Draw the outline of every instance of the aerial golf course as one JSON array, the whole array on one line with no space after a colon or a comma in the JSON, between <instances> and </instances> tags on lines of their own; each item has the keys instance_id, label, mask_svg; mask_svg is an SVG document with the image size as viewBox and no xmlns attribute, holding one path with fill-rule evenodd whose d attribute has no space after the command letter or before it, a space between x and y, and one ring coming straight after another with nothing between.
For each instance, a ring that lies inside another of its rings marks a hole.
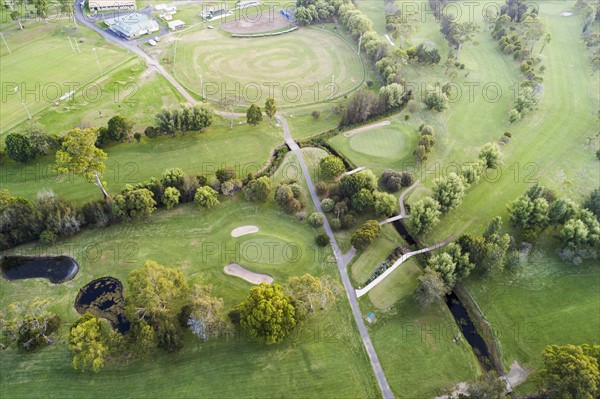
<instances>
[{"instance_id":1,"label":"aerial golf course","mask_svg":"<svg viewBox=\"0 0 600 399\"><path fill-rule=\"evenodd\" d=\"M288 18L277 11L271 20L268 7L224 3L232 15L212 20L201 17L202 7L182 3L173 18L186 20L184 29L164 33L152 47L148 35L121 43L108 30L62 17L47 23L29 14L2 10L0 64L3 96L0 129L0 390L1 398L52 397L317 397L476 398L486 388L500 397L564 397L568 385L579 398L600 396L600 271L598 264L600 237L600 75L596 48L600 42L600 9L589 0L544 1L536 8L517 0L483 1L471 19L462 0L439 0L447 15L462 11L455 21L440 19L407 0L297 1ZM71 257L79 267L59 284L29 275L8 260ZM109 277L119 280L124 290L98 298L85 316L75 305L87 283ZM561 369L570 365L560 351L585 359L587 384L575 384ZM61 101L48 84L64 88L67 81L86 88ZM131 326L124 334L104 314L118 309ZM92 153L101 160L83 168L72 159ZM403 254L431 248L396 265ZM151 2L148 13L163 23ZM547 374L552 358L555 376ZM25 101L12 88L16 82Z\"/></svg>"}]
</instances>

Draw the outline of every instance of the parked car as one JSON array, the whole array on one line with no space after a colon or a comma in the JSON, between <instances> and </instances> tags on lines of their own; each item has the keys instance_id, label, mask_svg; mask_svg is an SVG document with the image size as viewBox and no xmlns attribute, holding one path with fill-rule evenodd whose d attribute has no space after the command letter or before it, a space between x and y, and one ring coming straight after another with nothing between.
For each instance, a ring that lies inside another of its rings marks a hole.
<instances>
[{"instance_id":1,"label":"parked car","mask_svg":"<svg viewBox=\"0 0 600 399\"><path fill-rule=\"evenodd\" d=\"M150 39L148 42L151 46L156 46L157 44L155 40Z\"/></svg>"}]
</instances>

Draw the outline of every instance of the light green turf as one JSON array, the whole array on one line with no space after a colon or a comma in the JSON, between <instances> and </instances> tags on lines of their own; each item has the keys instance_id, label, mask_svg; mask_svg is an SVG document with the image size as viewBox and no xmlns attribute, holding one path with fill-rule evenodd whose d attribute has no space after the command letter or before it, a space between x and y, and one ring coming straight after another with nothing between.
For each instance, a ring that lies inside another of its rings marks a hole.
<instances>
[{"instance_id":1,"label":"light green turf","mask_svg":"<svg viewBox=\"0 0 600 399\"><path fill-rule=\"evenodd\" d=\"M240 397L269 395L292 397L320 396L371 397L377 393L371 370L352 319L347 316L350 311L344 295L338 295L338 302L330 312L311 319L300 333L281 345L266 346L250 342L244 337L198 345L189 340L181 353L174 355L159 355L125 366L109 367L96 375L84 374L72 370L70 357L63 342L33 354L24 354L11 349L3 352L0 379L0 396L7 398L44 395L50 392L57 397L77 397L94 395L101 386L115 397L166 396ZM192 283L212 284L214 294L224 298L227 310L241 300L251 286L241 279L223 274L223 265L236 261L251 270L271 274L279 284L291 276L304 274L327 275L339 281L335 264L325 263L331 251L319 249L313 245L313 229L278 210L273 203L255 204L239 199L226 202L210 210L201 210L192 204L180 206L170 211L159 211L147 221L130 224L124 223L104 229L87 230L44 251L48 253L64 252L72 254L82 267L75 279L65 284L54 286L43 280L0 281L0 302L3 308L12 302L36 297L49 298L52 309L60 313L65 323L72 322L78 316L72 306L78 288L95 278L110 275L124 281L130 270L140 266L148 258L169 266L180 267ZM236 238L230 236L231 229L248 224L258 225L259 233ZM24 246L11 252L27 253L33 246Z\"/></svg>"},{"instance_id":2,"label":"light green turf","mask_svg":"<svg viewBox=\"0 0 600 399\"><path fill-rule=\"evenodd\" d=\"M381 35L387 33L386 29L385 6L385 2L382 0L357 0L356 3L357 8L361 11L372 21L374 30Z\"/></svg>"},{"instance_id":3,"label":"light green turf","mask_svg":"<svg viewBox=\"0 0 600 399\"><path fill-rule=\"evenodd\" d=\"M333 96L338 96L355 88L363 82L364 72L360 58L349 44L338 36L320 28L305 28L285 35L247 39L232 38L227 34L217 29L211 30L202 29L182 34L175 47L174 74L184 85L197 94L201 94L203 84L207 98L217 100L231 93L241 97L240 104L255 102L262 106L269 96L273 96L280 106L298 106L303 104L324 101ZM333 75L336 86L331 85Z\"/></svg>"},{"instance_id":4,"label":"light green turf","mask_svg":"<svg viewBox=\"0 0 600 399\"><path fill-rule=\"evenodd\" d=\"M379 313L372 305L363 303L363 311L375 310L378 320L369 328L372 340L393 392L397 398L430 398L445 393L449 393L457 383L473 381L480 372L477 361L468 343L461 337L456 344L452 339L460 336L460 331L445 304L435 304L427 312L422 312L412 297L407 296L386 314ZM410 264L406 266L416 267Z\"/></svg>"},{"instance_id":5,"label":"light green turf","mask_svg":"<svg viewBox=\"0 0 600 399\"><path fill-rule=\"evenodd\" d=\"M95 86L88 85L100 76L100 70L97 65L96 54L103 73L131 57L123 50L102 40L97 34L84 29L74 30L71 25L61 22L37 25L30 29L11 31L3 34L13 53L11 55L2 43L0 58L4 96L0 113L0 131L3 133L12 126L27 118L27 114L17 94L12 92L14 83L19 85L21 94L30 113L34 114L50 105L77 86L84 88L81 95L86 95L88 102L92 102L97 93ZM78 45L81 52L73 51L74 40L83 40ZM71 37L72 44L68 43ZM93 48L97 49L94 55Z\"/></svg>"},{"instance_id":6,"label":"light green turf","mask_svg":"<svg viewBox=\"0 0 600 399\"><path fill-rule=\"evenodd\" d=\"M236 126L230 130L228 126L228 122L215 116L215 123L204 133L193 133L175 138L170 136L153 139L143 138L141 143L126 143L114 144L104 150L109 154L103 179L107 182L108 192L115 193L122 189L125 184L144 181L151 177L159 178L167 168L180 167L188 174L214 175L215 170L224 166L233 166L239 176L244 177L259 170L267 161L273 148L281 142L282 134L281 130L265 122L256 127L246 125ZM51 170L55 155L48 155L24 166L9 160L4 163L2 188L7 187L12 194L32 198L42 189L52 189L55 193L77 202L100 198L100 191L91 184L76 176L67 175L58 177Z\"/></svg>"},{"instance_id":7,"label":"light green turf","mask_svg":"<svg viewBox=\"0 0 600 399\"><path fill-rule=\"evenodd\" d=\"M355 257L354 261L348 266L351 272L350 275L356 287L363 286L365 282L371 275L377 266L383 262L397 247L402 246L404 242L395 230L392 224L387 224L382 227L382 232L379 238L363 251L360 257Z\"/></svg>"},{"instance_id":8,"label":"light green turf","mask_svg":"<svg viewBox=\"0 0 600 399\"><path fill-rule=\"evenodd\" d=\"M391 387L396 397L403 398L419 398L432 397L445 392L458 382L473 380L479 372L477 361L469 345L462 339L455 344L452 339L461 334L446 305L442 303L434 304L427 312L422 312L413 297L421 271L415 260L411 259L403 264L364 297L360 299L362 313L375 312L376 322L368 326L371 337ZM351 265L352 276L361 275L365 276L388 256L395 246L401 246L404 242L392 226L384 229L383 237L361 254Z\"/></svg>"},{"instance_id":9,"label":"light green turf","mask_svg":"<svg viewBox=\"0 0 600 399\"><path fill-rule=\"evenodd\" d=\"M350 137L346 137L341 133L330 140L330 144L337 150L341 152L345 155L354 163L358 166L364 166L374 171L374 173L379 174L386 168L400 169L404 169L409 162L412 162L413 157L412 153L416 144L419 132L410 125L398 121L394 121L391 125L376 128L355 134Z\"/></svg>"},{"instance_id":10,"label":"light green turf","mask_svg":"<svg viewBox=\"0 0 600 399\"><path fill-rule=\"evenodd\" d=\"M332 129L337 128L341 119L341 115L331 113L332 103L325 103L323 104L317 104L310 107L304 107L301 109L296 109L285 112L285 115L293 137L297 139L305 138ZM321 113L320 119L315 119L311 114L313 110L316 110Z\"/></svg>"}]
</instances>

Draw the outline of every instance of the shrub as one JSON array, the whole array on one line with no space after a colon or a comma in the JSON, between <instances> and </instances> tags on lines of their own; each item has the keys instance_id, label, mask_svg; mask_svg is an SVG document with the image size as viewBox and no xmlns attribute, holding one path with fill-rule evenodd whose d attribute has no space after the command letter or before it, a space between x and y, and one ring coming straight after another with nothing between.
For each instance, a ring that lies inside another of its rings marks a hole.
<instances>
[{"instance_id":1,"label":"shrub","mask_svg":"<svg viewBox=\"0 0 600 399\"><path fill-rule=\"evenodd\" d=\"M321 207L324 212L332 212L335 204L333 200L329 198L327 198L321 201Z\"/></svg>"},{"instance_id":2,"label":"shrub","mask_svg":"<svg viewBox=\"0 0 600 399\"><path fill-rule=\"evenodd\" d=\"M350 214L344 214L340 219L341 223L341 227L344 229L348 229L353 227L356 223L356 219L354 215Z\"/></svg>"},{"instance_id":3,"label":"shrub","mask_svg":"<svg viewBox=\"0 0 600 399\"><path fill-rule=\"evenodd\" d=\"M235 170L231 167L225 167L217 170L215 173L216 178L218 179L220 183L223 183L231 179L234 179L236 176Z\"/></svg>"},{"instance_id":4,"label":"shrub","mask_svg":"<svg viewBox=\"0 0 600 399\"><path fill-rule=\"evenodd\" d=\"M378 222L374 220L369 220L364 223L359 229L352 234L351 239L351 243L355 248L360 250L365 248L373 242L379 235L381 231L381 228Z\"/></svg>"},{"instance_id":5,"label":"shrub","mask_svg":"<svg viewBox=\"0 0 600 399\"><path fill-rule=\"evenodd\" d=\"M95 200L97 201L88 202L84 204L81 211L83 216L83 223L86 225L102 227L107 226L113 222L114 218L112 204L104 200Z\"/></svg>"},{"instance_id":6,"label":"shrub","mask_svg":"<svg viewBox=\"0 0 600 399\"><path fill-rule=\"evenodd\" d=\"M320 112L315 110L311 114L314 119L319 119L321 115Z\"/></svg>"},{"instance_id":7,"label":"shrub","mask_svg":"<svg viewBox=\"0 0 600 399\"><path fill-rule=\"evenodd\" d=\"M51 245L57 242L57 237L55 233L50 230L44 230L40 235L39 239L41 244L47 245Z\"/></svg>"},{"instance_id":8,"label":"shrub","mask_svg":"<svg viewBox=\"0 0 600 399\"><path fill-rule=\"evenodd\" d=\"M340 158L333 155L329 155L319 161L320 172L321 176L325 179L333 179L340 175L345 171L345 167L342 160Z\"/></svg>"},{"instance_id":9,"label":"shrub","mask_svg":"<svg viewBox=\"0 0 600 399\"><path fill-rule=\"evenodd\" d=\"M134 137L137 142L139 143L141 140L142 135L138 132L136 132L135 134L134 132Z\"/></svg>"},{"instance_id":10,"label":"shrub","mask_svg":"<svg viewBox=\"0 0 600 399\"><path fill-rule=\"evenodd\" d=\"M152 192L146 189L133 189L131 190L127 190L114 198L114 202L117 215L121 217L126 217L129 219L140 219L152 214L156 208L156 201L154 201Z\"/></svg>"},{"instance_id":11,"label":"shrub","mask_svg":"<svg viewBox=\"0 0 600 399\"><path fill-rule=\"evenodd\" d=\"M432 136L436 133L435 132L434 128L430 125L422 125L422 127L420 130L421 134L424 135L428 135Z\"/></svg>"},{"instance_id":12,"label":"shrub","mask_svg":"<svg viewBox=\"0 0 600 399\"><path fill-rule=\"evenodd\" d=\"M184 176L184 172L179 168L171 168L164 171L162 175L161 183L166 187L172 187L181 188L183 182Z\"/></svg>"},{"instance_id":13,"label":"shrub","mask_svg":"<svg viewBox=\"0 0 600 399\"><path fill-rule=\"evenodd\" d=\"M148 138L152 139L156 138L159 134L159 131L153 126L149 126L145 128L144 133Z\"/></svg>"},{"instance_id":14,"label":"shrub","mask_svg":"<svg viewBox=\"0 0 600 399\"><path fill-rule=\"evenodd\" d=\"M324 195L328 190L327 184L325 182L321 181L314 186L318 195Z\"/></svg>"},{"instance_id":15,"label":"shrub","mask_svg":"<svg viewBox=\"0 0 600 399\"><path fill-rule=\"evenodd\" d=\"M315 240L317 244L318 245L322 247L329 245L330 241L328 235L324 233L320 233L322 234L317 235Z\"/></svg>"},{"instance_id":16,"label":"shrub","mask_svg":"<svg viewBox=\"0 0 600 399\"><path fill-rule=\"evenodd\" d=\"M220 203L217 198L218 192L208 186L204 186L197 189L194 199L194 202L201 206L201 207L210 208Z\"/></svg>"},{"instance_id":17,"label":"shrub","mask_svg":"<svg viewBox=\"0 0 600 399\"><path fill-rule=\"evenodd\" d=\"M316 227L320 227L323 225L324 221L324 215L318 212L313 212L308 218L308 222L311 226Z\"/></svg>"},{"instance_id":18,"label":"shrub","mask_svg":"<svg viewBox=\"0 0 600 399\"><path fill-rule=\"evenodd\" d=\"M339 231L341 228L341 223L340 219L336 218L330 221L330 226L333 231Z\"/></svg>"},{"instance_id":19,"label":"shrub","mask_svg":"<svg viewBox=\"0 0 600 399\"><path fill-rule=\"evenodd\" d=\"M180 192L177 188L173 187L167 187L164 193L162 198L162 202L166 207L168 209L172 209L175 205L179 204Z\"/></svg>"}]
</instances>

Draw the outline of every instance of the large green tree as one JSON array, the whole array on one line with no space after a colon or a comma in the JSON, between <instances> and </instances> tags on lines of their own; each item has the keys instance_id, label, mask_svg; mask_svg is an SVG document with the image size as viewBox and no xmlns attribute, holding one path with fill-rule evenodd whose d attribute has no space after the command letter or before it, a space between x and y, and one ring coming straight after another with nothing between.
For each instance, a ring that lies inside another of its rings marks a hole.
<instances>
[{"instance_id":1,"label":"large green tree","mask_svg":"<svg viewBox=\"0 0 600 399\"><path fill-rule=\"evenodd\" d=\"M109 197L101 180L101 175L105 168L104 162L107 160L107 154L95 146L97 134L96 130L88 128L84 129L75 128L67 132L64 138L61 148L57 151L55 167L59 173L73 173L82 177L88 181L96 185L102 192L105 199Z\"/></svg>"},{"instance_id":2,"label":"large green tree","mask_svg":"<svg viewBox=\"0 0 600 399\"><path fill-rule=\"evenodd\" d=\"M36 152L30 141L28 137L24 135L16 133L12 133L7 135L5 140L6 150L6 155L11 159L17 162L26 163L30 161L35 158Z\"/></svg>"},{"instance_id":3,"label":"large green tree","mask_svg":"<svg viewBox=\"0 0 600 399\"><path fill-rule=\"evenodd\" d=\"M439 220L441 214L440 205L437 201L430 197L426 197L411 205L411 213L409 223L413 231L417 234L422 234L428 232Z\"/></svg>"},{"instance_id":4,"label":"large green tree","mask_svg":"<svg viewBox=\"0 0 600 399\"><path fill-rule=\"evenodd\" d=\"M251 288L249 293L245 300L237 306L240 314L240 323L251 335L260 341L267 344L274 344L280 342L296 328L302 322L295 301L289 296L285 294L283 288L277 284L272 284L262 283Z\"/></svg>"},{"instance_id":5,"label":"large green tree","mask_svg":"<svg viewBox=\"0 0 600 399\"><path fill-rule=\"evenodd\" d=\"M115 115L108 121L107 128L107 132L111 139L115 141L123 141L131 135L133 127L133 123L127 119L119 115Z\"/></svg>"},{"instance_id":6,"label":"large green tree","mask_svg":"<svg viewBox=\"0 0 600 399\"><path fill-rule=\"evenodd\" d=\"M265 112L268 117L272 120L275 115L277 111L277 108L275 102L273 98L268 98L265 103Z\"/></svg>"},{"instance_id":7,"label":"large green tree","mask_svg":"<svg viewBox=\"0 0 600 399\"><path fill-rule=\"evenodd\" d=\"M428 309L433 303L442 301L448 292L445 282L438 272L430 268L427 268L424 274L419 277L419 284L415 292L416 299L422 309Z\"/></svg>"},{"instance_id":8,"label":"large green tree","mask_svg":"<svg viewBox=\"0 0 600 399\"><path fill-rule=\"evenodd\" d=\"M247 111L246 115L247 119L247 123L252 126L256 126L262 122L262 112L259 106L255 104L251 104Z\"/></svg>"},{"instance_id":9,"label":"large green tree","mask_svg":"<svg viewBox=\"0 0 600 399\"><path fill-rule=\"evenodd\" d=\"M599 359L600 345L591 346L587 345L580 346L570 345L559 346L552 345L546 347L543 353L544 366L540 373L546 392L547 397L565 399L596 399L600 394L600 382Z\"/></svg>"},{"instance_id":10,"label":"large green tree","mask_svg":"<svg viewBox=\"0 0 600 399\"><path fill-rule=\"evenodd\" d=\"M345 167L343 161L338 157L333 155L329 155L319 161L319 171L322 178L327 179L333 179L339 176L345 171Z\"/></svg>"},{"instance_id":11,"label":"large green tree","mask_svg":"<svg viewBox=\"0 0 600 399\"><path fill-rule=\"evenodd\" d=\"M461 202L465 194L466 188L465 182L463 178L452 171L447 177L437 179L433 191L432 196L440 205L440 209L442 212L446 212L458 206Z\"/></svg>"}]
</instances>

